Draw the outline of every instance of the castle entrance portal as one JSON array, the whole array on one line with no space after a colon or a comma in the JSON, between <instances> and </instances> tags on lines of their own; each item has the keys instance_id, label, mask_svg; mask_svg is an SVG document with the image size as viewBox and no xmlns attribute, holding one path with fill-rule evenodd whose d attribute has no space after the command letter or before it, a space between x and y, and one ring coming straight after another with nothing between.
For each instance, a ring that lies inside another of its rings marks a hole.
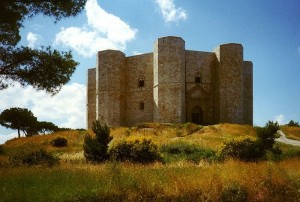
<instances>
[{"instance_id":1,"label":"castle entrance portal","mask_svg":"<svg viewBox=\"0 0 300 202\"><path fill-rule=\"evenodd\" d=\"M202 110L200 106L195 106L192 111L191 117L192 119L192 123L199 124L199 125L203 124L203 114Z\"/></svg>"}]
</instances>

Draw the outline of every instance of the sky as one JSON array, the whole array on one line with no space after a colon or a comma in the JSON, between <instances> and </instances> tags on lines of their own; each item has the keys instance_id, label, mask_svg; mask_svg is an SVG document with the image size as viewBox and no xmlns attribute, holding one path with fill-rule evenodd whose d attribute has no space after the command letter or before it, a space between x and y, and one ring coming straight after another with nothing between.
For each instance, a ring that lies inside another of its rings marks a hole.
<instances>
[{"instance_id":1,"label":"sky","mask_svg":"<svg viewBox=\"0 0 300 202\"><path fill-rule=\"evenodd\" d=\"M60 51L72 51L74 59L80 63L69 81L56 96L52 96L42 91L37 91L30 86L23 88L17 83L13 87L0 91L0 114L3 110L13 107L29 108L39 120L52 122L61 127L86 128L86 93L87 69L95 67L96 61L96 53L101 50L110 49L122 50L127 56L152 52L154 43L157 38L167 36L181 36L185 41L186 49L212 52L217 45L228 43L241 43L244 48L244 60L253 61L254 71L254 125L263 126L268 120L277 121L281 124L285 124L291 120L300 122L300 21L300 0L250 0L147 0L88 0L84 10L76 17L64 19L55 24L53 18L46 17L39 15L25 21L22 29L20 45L38 49L48 45ZM17 137L17 132L0 126L0 144L11 138Z\"/></svg>"}]
</instances>

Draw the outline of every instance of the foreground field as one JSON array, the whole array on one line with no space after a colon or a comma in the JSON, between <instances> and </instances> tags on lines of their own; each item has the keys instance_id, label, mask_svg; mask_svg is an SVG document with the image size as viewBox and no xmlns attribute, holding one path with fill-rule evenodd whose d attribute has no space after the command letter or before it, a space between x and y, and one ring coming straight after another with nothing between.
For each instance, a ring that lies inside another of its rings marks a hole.
<instances>
[{"instance_id":1,"label":"foreground field","mask_svg":"<svg viewBox=\"0 0 300 202\"><path fill-rule=\"evenodd\" d=\"M172 200L187 201L291 201L297 201L300 197L300 158L295 158L276 163L267 162L253 163L246 163L230 160L221 164L216 163L212 164L201 163L197 165L182 163L175 165L164 165L154 164L146 166L138 165L109 163L98 165L89 165L85 164L75 165L66 164L51 168L40 168L36 167L26 168L12 168L8 170L0 169L0 188L1 201L121 201L148 201L153 200L168 201Z\"/></svg>"},{"instance_id":2,"label":"foreground field","mask_svg":"<svg viewBox=\"0 0 300 202\"><path fill-rule=\"evenodd\" d=\"M109 162L97 165L86 163L83 157L82 146L85 132L75 131L68 131L50 135L17 139L9 141L4 145L5 154L0 155L0 201L297 201L300 197L300 148L276 143L283 151L281 160L271 161L272 158L254 163L247 163L229 159L224 162L208 162L202 160L196 163L184 160L173 161L166 163L156 163L148 165ZM224 141L229 141L233 139L255 138L255 131L253 127L228 124L222 124L213 126L199 127L191 124L181 125L163 125L150 124L132 128L117 128L110 130L115 142L122 138L129 138L137 136L150 137L159 145L178 140L194 143L218 152L222 146ZM30 167L22 166L15 167L8 164L7 154L33 148L42 148L53 152L61 158L60 164L50 168L35 166ZM61 148L52 147L50 143L52 139L58 136L68 138L68 146Z\"/></svg>"}]
</instances>

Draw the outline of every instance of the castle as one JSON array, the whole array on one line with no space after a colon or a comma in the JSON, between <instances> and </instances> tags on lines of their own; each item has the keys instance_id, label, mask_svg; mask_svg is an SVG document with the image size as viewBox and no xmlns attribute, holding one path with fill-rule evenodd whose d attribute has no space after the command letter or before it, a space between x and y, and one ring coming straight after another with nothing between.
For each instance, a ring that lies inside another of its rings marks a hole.
<instances>
[{"instance_id":1,"label":"castle","mask_svg":"<svg viewBox=\"0 0 300 202\"><path fill-rule=\"evenodd\" d=\"M146 122L173 123L191 122L203 125L223 123L253 124L253 67L252 62L243 60L243 45L232 43L220 45L212 52L185 50L185 41L179 37L169 36L157 39L154 45L154 52L127 57L122 52L115 50L98 51L96 68L88 69L87 96L87 127L91 129L92 123L96 119L110 126L133 126L137 124Z\"/></svg>"}]
</instances>

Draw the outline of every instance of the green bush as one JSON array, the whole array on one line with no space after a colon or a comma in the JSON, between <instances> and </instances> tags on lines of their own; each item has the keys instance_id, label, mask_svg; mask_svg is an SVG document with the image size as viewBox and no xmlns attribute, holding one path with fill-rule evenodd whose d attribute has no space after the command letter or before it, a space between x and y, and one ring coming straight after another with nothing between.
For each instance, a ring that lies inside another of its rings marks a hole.
<instances>
[{"instance_id":1,"label":"green bush","mask_svg":"<svg viewBox=\"0 0 300 202\"><path fill-rule=\"evenodd\" d=\"M16 152L10 155L9 156L9 160L12 165L25 165L29 166L36 165L43 165L52 166L59 163L59 158L50 153L43 149L39 149L41 150L25 152L23 151Z\"/></svg>"},{"instance_id":2,"label":"green bush","mask_svg":"<svg viewBox=\"0 0 300 202\"><path fill-rule=\"evenodd\" d=\"M268 151L266 150L272 151L273 149L273 145L274 145L277 132L279 129L279 124L276 122L268 121L265 126L266 127L257 127L257 132L258 140L257 140L258 142L265 151Z\"/></svg>"},{"instance_id":3,"label":"green bush","mask_svg":"<svg viewBox=\"0 0 300 202\"><path fill-rule=\"evenodd\" d=\"M213 160L216 156L216 154L213 150L201 147L201 146L181 141L176 141L161 146L160 150L164 155L164 161L169 161L166 159L177 160L186 160L191 161L198 164L201 159L209 160Z\"/></svg>"},{"instance_id":4,"label":"green bush","mask_svg":"<svg viewBox=\"0 0 300 202\"><path fill-rule=\"evenodd\" d=\"M241 141L237 141L233 140L229 142L226 142L224 147L221 151L220 155L221 159L223 159L227 157L230 157L244 161L255 161L263 157L265 153L258 142L256 141L251 140L248 138Z\"/></svg>"},{"instance_id":5,"label":"green bush","mask_svg":"<svg viewBox=\"0 0 300 202\"><path fill-rule=\"evenodd\" d=\"M277 160L282 152L278 147L274 147L275 140L277 131L279 130L279 126L277 122L268 121L265 127L256 127L257 133L257 140L253 141L254 140L247 139L240 141L236 141L234 140L230 142L225 143L225 145L220 154L221 159L229 157L235 158L244 161L256 161L263 158L267 152L272 152Z\"/></svg>"},{"instance_id":6,"label":"green bush","mask_svg":"<svg viewBox=\"0 0 300 202\"><path fill-rule=\"evenodd\" d=\"M142 164L150 163L161 159L158 150L158 146L151 141L150 139L145 139L145 138L141 140L137 139L133 140L124 140L119 142L112 145L109 151L109 153L112 159L118 161L127 161L137 163L144 163Z\"/></svg>"},{"instance_id":7,"label":"green bush","mask_svg":"<svg viewBox=\"0 0 300 202\"><path fill-rule=\"evenodd\" d=\"M52 146L57 147L66 147L68 142L68 140L66 138L62 137L58 137L54 139L51 141Z\"/></svg>"},{"instance_id":8,"label":"green bush","mask_svg":"<svg viewBox=\"0 0 300 202\"><path fill-rule=\"evenodd\" d=\"M108 159L109 159L108 150L108 145L112 138L110 135L110 131L107 125L106 124L102 125L101 125L99 121L94 121L92 129L95 134L94 138L90 135L88 133L85 137L83 147L84 151L84 155L87 161L94 162L102 162Z\"/></svg>"},{"instance_id":9,"label":"green bush","mask_svg":"<svg viewBox=\"0 0 300 202\"><path fill-rule=\"evenodd\" d=\"M5 150L3 145L0 145L0 155L1 155L5 154Z\"/></svg>"}]
</instances>

